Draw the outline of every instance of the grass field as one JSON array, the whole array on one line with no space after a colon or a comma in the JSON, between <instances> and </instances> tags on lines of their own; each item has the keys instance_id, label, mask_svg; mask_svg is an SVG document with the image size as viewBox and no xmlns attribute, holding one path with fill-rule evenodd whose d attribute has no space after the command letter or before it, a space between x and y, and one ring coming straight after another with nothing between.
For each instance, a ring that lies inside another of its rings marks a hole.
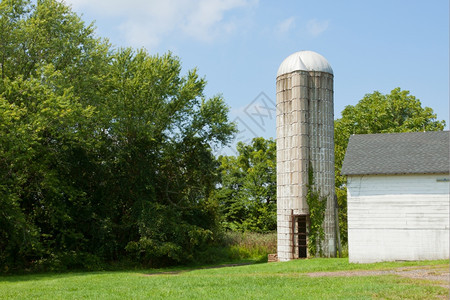
<instances>
[{"instance_id":1,"label":"grass field","mask_svg":"<svg viewBox=\"0 0 450 300\"><path fill-rule=\"evenodd\" d=\"M366 264L349 264L347 259L312 259L308 260L299 260L283 263L257 264L231 267L194 269L181 268L175 269L106 272L90 272L4 276L0 277L0 299L165 299L169 298L176 299L371 299L448 299L448 289L428 280L407 278L394 275L362 276L327 276L311 277L307 274L313 272L367 270L386 270L405 267L437 266L448 269L449 261L410 262Z\"/></svg>"}]
</instances>

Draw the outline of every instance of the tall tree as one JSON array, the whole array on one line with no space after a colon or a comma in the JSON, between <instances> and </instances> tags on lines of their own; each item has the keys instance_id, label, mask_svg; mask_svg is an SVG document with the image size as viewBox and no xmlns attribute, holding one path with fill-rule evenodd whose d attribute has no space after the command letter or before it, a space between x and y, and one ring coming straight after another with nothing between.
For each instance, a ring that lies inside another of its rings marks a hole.
<instances>
[{"instance_id":1,"label":"tall tree","mask_svg":"<svg viewBox=\"0 0 450 300\"><path fill-rule=\"evenodd\" d=\"M267 232L276 230L276 143L271 139L267 140L261 137L254 138L250 144L245 144L241 142L237 145L238 157L226 156L220 157L222 178L220 187L217 192L217 196L221 205L225 226L230 229L234 230L263 232Z\"/></svg>"},{"instance_id":2,"label":"tall tree","mask_svg":"<svg viewBox=\"0 0 450 300\"><path fill-rule=\"evenodd\" d=\"M0 206L7 207L0 217L0 222L7 225L1 227L2 243L0 247L0 259L3 266L26 266L31 262L63 252L68 253L85 249L87 230L85 219L90 215L89 193L77 183L89 181L88 161L86 154L92 141L92 120L96 109L80 101L81 95L76 87L79 82L71 75L100 71L94 58L106 67L108 46L93 36L92 28L87 26L66 6L56 1L37 1L36 5L24 0L9 0L0 2L0 64L1 68L0 93L0 134L2 141L0 148L0 159L2 166L0 171L1 185ZM80 77L87 81L92 80L95 84L95 76ZM82 166L84 170L75 176L75 171Z\"/></svg>"},{"instance_id":3,"label":"tall tree","mask_svg":"<svg viewBox=\"0 0 450 300\"><path fill-rule=\"evenodd\" d=\"M335 120L335 166L336 192L340 209L340 217L339 215L341 235L345 242L347 239L347 215L346 211L347 203L346 190L345 186L346 182L346 178L340 174L350 134L387 133L416 131L436 131L443 130L445 126L445 121L438 121L436 115L430 107L422 107L421 101L407 91L396 88L389 94L384 95L377 91L370 94L366 94L355 106L350 105L345 107L341 114L341 118Z\"/></svg>"},{"instance_id":4,"label":"tall tree","mask_svg":"<svg viewBox=\"0 0 450 300\"><path fill-rule=\"evenodd\" d=\"M217 162L211 151L213 144L227 143L234 132L234 125L228 121L228 110L222 98L217 96L207 100L202 95L206 83L193 69L182 77L180 60L170 54L159 56L150 56L144 51L134 52L130 49L123 49L113 56L110 74L106 84L104 111L107 115L107 134L103 136L110 146L112 153L107 163L112 171L110 190L106 192L108 201L113 201L117 209L114 222L121 225L117 228L117 242L147 262L160 262L165 259L179 261L189 258L196 247L212 240L217 220L215 205L209 197L217 182Z\"/></svg>"},{"instance_id":5,"label":"tall tree","mask_svg":"<svg viewBox=\"0 0 450 300\"><path fill-rule=\"evenodd\" d=\"M204 98L203 92L206 82L193 69L183 76L180 59L172 55L152 56L145 52L128 49L113 50L108 43L95 37L92 25L87 26L62 2L51 0L7 0L0 3L0 213L0 264L4 269L52 263L60 267L75 267L86 266L99 260L113 260L130 255L147 263L171 263L189 260L203 247L212 241L217 228L217 205L210 196L218 181L218 164L211 150L214 145L227 143L236 128L228 119L228 109L221 97Z\"/></svg>"}]
</instances>

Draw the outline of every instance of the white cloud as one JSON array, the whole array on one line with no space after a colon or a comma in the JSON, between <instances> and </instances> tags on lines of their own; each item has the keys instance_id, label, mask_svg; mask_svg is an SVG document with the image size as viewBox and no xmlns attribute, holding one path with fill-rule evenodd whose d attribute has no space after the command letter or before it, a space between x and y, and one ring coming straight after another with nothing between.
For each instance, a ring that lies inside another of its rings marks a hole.
<instances>
[{"instance_id":1,"label":"white cloud","mask_svg":"<svg viewBox=\"0 0 450 300\"><path fill-rule=\"evenodd\" d=\"M225 12L235 9L242 8L249 5L251 3L246 0L201 0L196 3L196 8L191 13L187 15L183 29L187 34L199 40L210 41L224 34L228 34L234 31L236 27L235 20L224 19Z\"/></svg>"},{"instance_id":2,"label":"white cloud","mask_svg":"<svg viewBox=\"0 0 450 300\"><path fill-rule=\"evenodd\" d=\"M251 8L257 4L259 0L138 0L65 0L77 11L91 11L95 14L111 17L119 20L116 26L127 43L136 47L156 47L167 36L182 36L205 42L211 42L233 33L240 23L238 19L230 13Z\"/></svg>"},{"instance_id":3,"label":"white cloud","mask_svg":"<svg viewBox=\"0 0 450 300\"><path fill-rule=\"evenodd\" d=\"M279 23L276 28L276 31L281 34L287 33L287 32L295 27L295 18L293 17L289 17L291 18L288 18Z\"/></svg>"},{"instance_id":4,"label":"white cloud","mask_svg":"<svg viewBox=\"0 0 450 300\"><path fill-rule=\"evenodd\" d=\"M307 26L307 30L309 34L315 37L318 36L323 33L327 29L329 25L329 21L328 20L322 21L320 21L316 19L312 19L308 21Z\"/></svg>"}]
</instances>

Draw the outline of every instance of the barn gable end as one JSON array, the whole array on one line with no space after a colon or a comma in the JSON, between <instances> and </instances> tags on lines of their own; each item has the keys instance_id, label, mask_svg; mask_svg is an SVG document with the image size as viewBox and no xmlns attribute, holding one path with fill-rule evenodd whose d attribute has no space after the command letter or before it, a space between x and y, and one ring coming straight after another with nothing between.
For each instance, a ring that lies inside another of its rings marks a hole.
<instances>
[{"instance_id":1,"label":"barn gable end","mask_svg":"<svg viewBox=\"0 0 450 300\"><path fill-rule=\"evenodd\" d=\"M342 171L348 178L347 186L348 192L348 226L349 258L350 262L366 263L380 261L444 259L449 258L449 131L434 132L384 134L354 135L350 139Z\"/></svg>"}]
</instances>

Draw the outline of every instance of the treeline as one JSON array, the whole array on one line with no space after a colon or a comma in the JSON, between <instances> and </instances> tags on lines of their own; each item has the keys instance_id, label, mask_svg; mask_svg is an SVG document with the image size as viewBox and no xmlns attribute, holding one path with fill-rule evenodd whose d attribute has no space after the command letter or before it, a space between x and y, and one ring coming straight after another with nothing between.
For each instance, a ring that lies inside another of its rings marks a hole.
<instances>
[{"instance_id":1,"label":"treeline","mask_svg":"<svg viewBox=\"0 0 450 300\"><path fill-rule=\"evenodd\" d=\"M124 258L150 266L189 262L217 240L220 233L219 211L217 203L211 196L219 181L218 164L211 147L227 143L235 131L235 125L228 120L228 108L220 96L206 99L203 94L206 82L193 69L182 75L180 59L172 55L151 56L143 50L115 49L104 40L97 38L92 25L86 25L63 3L52 0L27 1L23 0L1 1L0 13L0 272L22 269L90 268L107 261L116 261Z\"/></svg>"}]
</instances>

